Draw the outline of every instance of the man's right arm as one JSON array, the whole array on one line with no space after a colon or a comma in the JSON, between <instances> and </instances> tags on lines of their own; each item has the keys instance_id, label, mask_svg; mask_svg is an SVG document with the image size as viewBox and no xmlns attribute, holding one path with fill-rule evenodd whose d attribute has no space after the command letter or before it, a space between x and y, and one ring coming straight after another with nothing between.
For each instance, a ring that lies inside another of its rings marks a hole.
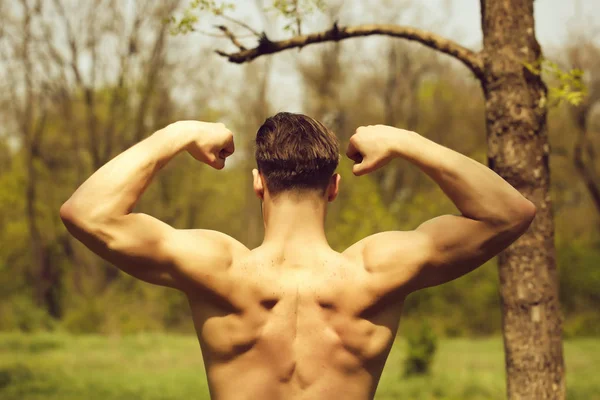
<instances>
[{"instance_id":1,"label":"man's right arm","mask_svg":"<svg viewBox=\"0 0 600 400\"><path fill-rule=\"evenodd\" d=\"M407 232L386 232L369 237L357 244L367 268L372 271L386 292L395 290L407 293L426 287L438 285L459 277L475 269L507 247L526 231L535 216L536 207L514 188L489 168L463 155L412 132L385 126L360 127L351 139L347 155L358 163L352 168L357 176L370 172L384 165L393 158L401 157L416 165L436 182L457 207L462 215L444 215L421 224L416 230Z\"/></svg>"},{"instance_id":2,"label":"man's right arm","mask_svg":"<svg viewBox=\"0 0 600 400\"><path fill-rule=\"evenodd\" d=\"M63 205L60 210L60 215L69 232L96 254L125 272L143 281L186 291L202 287L214 292L228 293L230 285L222 272L230 265L235 253L242 252L245 247L226 235L208 230L178 230L147 214L132 212L138 201L158 171L175 156L185 150L195 158L217 169L224 168L226 158L234 151L233 135L224 125L194 121L180 121L162 129L113 158L87 179Z\"/></svg>"}]
</instances>

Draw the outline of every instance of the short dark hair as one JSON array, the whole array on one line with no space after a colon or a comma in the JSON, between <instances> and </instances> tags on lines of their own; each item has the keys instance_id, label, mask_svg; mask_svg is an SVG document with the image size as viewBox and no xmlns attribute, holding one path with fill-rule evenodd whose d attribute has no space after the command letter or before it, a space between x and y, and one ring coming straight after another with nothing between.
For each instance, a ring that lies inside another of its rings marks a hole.
<instances>
[{"instance_id":1,"label":"short dark hair","mask_svg":"<svg viewBox=\"0 0 600 400\"><path fill-rule=\"evenodd\" d=\"M256 135L256 149L255 153L258 169L265 177L268 190L274 195L287 190L326 189L339 161L339 143L335 134L318 121L305 115L285 112L281 112L265 120Z\"/></svg>"}]
</instances>

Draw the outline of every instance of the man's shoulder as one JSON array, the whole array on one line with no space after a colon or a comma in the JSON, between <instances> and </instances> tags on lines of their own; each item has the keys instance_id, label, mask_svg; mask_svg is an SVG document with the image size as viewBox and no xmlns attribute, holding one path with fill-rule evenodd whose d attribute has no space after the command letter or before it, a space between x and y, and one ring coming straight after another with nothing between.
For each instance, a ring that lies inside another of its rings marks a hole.
<instances>
[{"instance_id":1,"label":"man's shoulder","mask_svg":"<svg viewBox=\"0 0 600 400\"><path fill-rule=\"evenodd\" d=\"M345 250L342 254L346 257L363 263L365 269L375 272L382 269L386 269L391 266L418 260L422 254L422 249L426 239L422 233L412 230L410 231L388 231L374 234L360 240Z\"/></svg>"},{"instance_id":2,"label":"man's shoulder","mask_svg":"<svg viewBox=\"0 0 600 400\"><path fill-rule=\"evenodd\" d=\"M229 272L236 259L242 258L244 253L249 253L247 247L228 235L217 231L202 229L189 229L173 232L169 240L169 250L174 260L174 270L182 281L184 290L191 299L199 299L203 297L207 290L223 301L229 301L232 290L236 283ZM206 290L197 290L201 288Z\"/></svg>"},{"instance_id":3,"label":"man's shoulder","mask_svg":"<svg viewBox=\"0 0 600 400\"><path fill-rule=\"evenodd\" d=\"M234 259L248 254L250 250L240 242L234 238L224 233L215 230L199 229L186 229L184 230L176 230L170 240L173 251L178 251L184 254L189 254L195 256L202 256L203 259L220 258Z\"/></svg>"}]
</instances>

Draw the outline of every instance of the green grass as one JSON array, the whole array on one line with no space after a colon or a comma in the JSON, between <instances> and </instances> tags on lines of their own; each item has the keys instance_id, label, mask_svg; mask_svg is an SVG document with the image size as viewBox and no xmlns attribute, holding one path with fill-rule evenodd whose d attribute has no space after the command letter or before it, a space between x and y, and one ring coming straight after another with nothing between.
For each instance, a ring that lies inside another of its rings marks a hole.
<instances>
[{"instance_id":1,"label":"green grass","mask_svg":"<svg viewBox=\"0 0 600 400\"><path fill-rule=\"evenodd\" d=\"M142 400L191 399L208 399L208 391L198 344L194 337L159 334L147 334L123 337L75 336L60 334L38 334L34 335L0 334L0 400L97 400L138 399ZM376 400L407 399L505 399L502 345L499 338L482 340L454 339L440 340L431 376L425 377L405 378L401 375L405 343L399 339L393 349L380 383ZM565 351L567 367L568 400L600 400L600 383L596 369L600 362L600 339L578 339L565 342Z\"/></svg>"}]
</instances>

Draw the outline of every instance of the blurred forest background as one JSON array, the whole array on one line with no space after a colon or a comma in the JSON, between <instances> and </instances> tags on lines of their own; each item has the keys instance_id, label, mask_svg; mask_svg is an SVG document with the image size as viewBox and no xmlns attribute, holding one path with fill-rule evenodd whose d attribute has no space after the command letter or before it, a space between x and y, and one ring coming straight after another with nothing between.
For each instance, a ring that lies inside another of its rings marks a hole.
<instances>
[{"instance_id":1,"label":"blurred forest background","mask_svg":"<svg viewBox=\"0 0 600 400\"><path fill-rule=\"evenodd\" d=\"M123 334L146 331L193 333L188 304L180 293L138 282L112 267L70 237L59 219L58 208L91 173L117 154L168 123L182 119L222 121L234 131L237 151L225 171L214 171L183 154L160 173L142 199L138 208L178 228L200 227L222 231L253 247L262 241L262 218L251 188L254 134L264 119L278 111L300 111L319 119L337 132L343 146L358 125L381 123L409 129L487 164L483 97L478 83L460 64L419 45L387 38L368 38L317 46L260 59L248 65L234 66L213 52L231 45L217 28L219 18L208 14L195 31L176 35L168 17L184 11L187 1L111 0L67 1L0 0L0 330L27 332L57 330L75 333ZM546 56L564 71L581 68L588 93L579 106L557 101L550 109L551 168L561 295L567 337L600 335L600 172L597 158L600 142L600 17L567 21L570 35L553 48L544 48ZM339 251L365 236L382 230L411 229L431 217L457 211L433 182L413 166L400 160L373 175L354 178L347 159L338 167L343 179L339 198L331 205L327 233L331 245ZM481 336L501 333L497 270L492 261L471 274L449 284L412 295L407 302L401 333L427 320L439 336ZM362 11L358 1L328 1L324 12L307 19L307 30L315 22L341 20L346 24L358 21L399 22L408 18L434 30L446 21L415 1L382 0ZM251 19L275 37L286 25L264 3L248 1L234 11L244 20ZM560 73L550 71L545 78L550 87L561 89ZM247 29L238 25L240 37Z\"/></svg>"}]
</instances>

